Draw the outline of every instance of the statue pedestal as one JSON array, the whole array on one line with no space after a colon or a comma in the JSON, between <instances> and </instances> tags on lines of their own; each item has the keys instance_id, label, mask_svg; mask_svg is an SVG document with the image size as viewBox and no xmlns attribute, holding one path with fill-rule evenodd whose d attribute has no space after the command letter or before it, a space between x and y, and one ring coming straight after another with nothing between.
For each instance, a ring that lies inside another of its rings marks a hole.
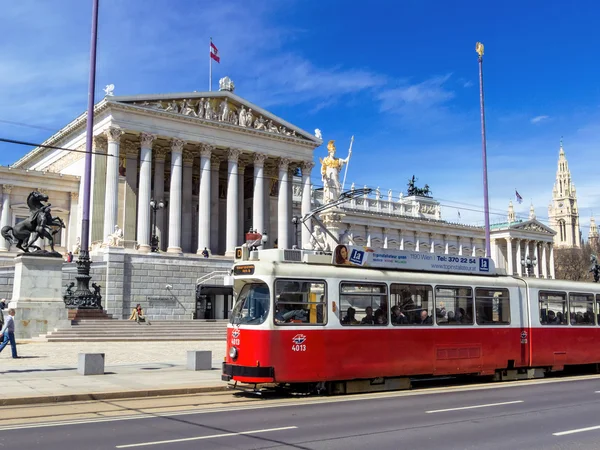
<instances>
[{"instance_id":1,"label":"statue pedestal","mask_svg":"<svg viewBox=\"0 0 600 450\"><path fill-rule=\"evenodd\" d=\"M340 210L336 209L332 209L320 215L320 218L325 226L326 226L327 230L339 240L341 235L343 234L342 225L341 221L344 215ZM333 251L337 244L327 233L326 234L330 249Z\"/></svg>"},{"instance_id":2,"label":"statue pedestal","mask_svg":"<svg viewBox=\"0 0 600 450\"><path fill-rule=\"evenodd\" d=\"M62 274L63 259L56 257L46 257L30 255L20 255L15 258L15 272L12 298L9 304L9 308L14 308L16 312L15 319L15 334L17 338L25 339L37 336L48 332L59 326L68 326L67 313L63 299Z\"/></svg>"}]
</instances>

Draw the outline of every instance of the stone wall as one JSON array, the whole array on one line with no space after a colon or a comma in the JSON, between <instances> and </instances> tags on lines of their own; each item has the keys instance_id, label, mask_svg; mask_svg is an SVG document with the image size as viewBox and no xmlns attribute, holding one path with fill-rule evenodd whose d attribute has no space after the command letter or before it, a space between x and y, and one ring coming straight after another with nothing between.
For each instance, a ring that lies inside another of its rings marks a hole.
<instances>
[{"instance_id":1,"label":"stone wall","mask_svg":"<svg viewBox=\"0 0 600 450\"><path fill-rule=\"evenodd\" d=\"M12 297L14 278L15 269L14 262L12 267L0 267L0 298L5 298L9 300Z\"/></svg>"},{"instance_id":2,"label":"stone wall","mask_svg":"<svg viewBox=\"0 0 600 450\"><path fill-rule=\"evenodd\" d=\"M141 304L149 320L171 320L192 319L196 308L196 284L198 279L213 272L226 272L232 267L232 260L195 257L187 255L183 257L164 254L159 255L126 253L119 249L109 249L105 254L106 268L106 288L103 292L105 309L116 318L127 319L137 303ZM214 285L223 285L223 273L209 282ZM173 286L167 289L167 285Z\"/></svg>"}]
</instances>

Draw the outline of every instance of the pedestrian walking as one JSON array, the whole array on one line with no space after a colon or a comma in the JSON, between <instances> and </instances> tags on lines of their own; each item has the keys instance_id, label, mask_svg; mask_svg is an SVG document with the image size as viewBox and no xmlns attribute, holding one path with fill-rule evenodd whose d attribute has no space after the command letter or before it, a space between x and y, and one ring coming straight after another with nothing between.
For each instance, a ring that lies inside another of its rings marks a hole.
<instances>
[{"instance_id":1,"label":"pedestrian walking","mask_svg":"<svg viewBox=\"0 0 600 450\"><path fill-rule=\"evenodd\" d=\"M14 323L15 309L10 308L6 317L5 322L0 333L0 335L4 338L0 346L0 354L9 342L10 342L12 353L12 358L15 359L19 358L17 351L15 338L14 333L15 327Z\"/></svg>"},{"instance_id":2,"label":"pedestrian walking","mask_svg":"<svg viewBox=\"0 0 600 450\"><path fill-rule=\"evenodd\" d=\"M3 311L6 307L7 305L5 297L0 300L0 329L3 327L4 323L4 316Z\"/></svg>"}]
</instances>

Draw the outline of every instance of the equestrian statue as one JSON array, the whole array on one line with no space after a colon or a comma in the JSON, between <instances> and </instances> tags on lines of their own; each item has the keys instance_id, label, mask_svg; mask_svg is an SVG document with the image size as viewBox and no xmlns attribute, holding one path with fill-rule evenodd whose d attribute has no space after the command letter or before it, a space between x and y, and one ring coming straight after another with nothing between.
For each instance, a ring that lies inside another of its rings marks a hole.
<instances>
[{"instance_id":1,"label":"equestrian statue","mask_svg":"<svg viewBox=\"0 0 600 450\"><path fill-rule=\"evenodd\" d=\"M30 211L30 217L18 223L14 227L8 226L3 227L0 233L4 239L27 254L31 254L61 257L60 253L56 252L54 248L54 237L65 225L63 221L58 217L51 217L51 203L43 203L48 201L48 196L35 190L29 194L26 201ZM51 249L51 253L43 250L35 244L38 238L48 239Z\"/></svg>"}]
</instances>

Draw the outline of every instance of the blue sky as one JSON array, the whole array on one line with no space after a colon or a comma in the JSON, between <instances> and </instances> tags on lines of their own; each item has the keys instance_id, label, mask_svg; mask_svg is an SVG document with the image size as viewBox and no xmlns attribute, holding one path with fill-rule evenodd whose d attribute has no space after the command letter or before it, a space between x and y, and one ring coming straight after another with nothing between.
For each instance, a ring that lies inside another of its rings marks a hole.
<instances>
[{"instance_id":1,"label":"blue sky","mask_svg":"<svg viewBox=\"0 0 600 450\"><path fill-rule=\"evenodd\" d=\"M504 221L508 202L517 187L525 202L515 206L518 214L526 217L532 200L539 218L545 222L555 176L560 136L564 136L565 149L579 198L583 235L587 237L590 214L600 215L600 197L596 194L600 132L600 65L596 63L600 38L595 32L600 5L590 1L504 1L492 6L473 1L384 1L368 5L359 1L293 0L266 1L100 0L97 88L98 100L105 85L114 82L116 95L206 90L208 83L208 40L211 35L221 54L221 65L214 64L213 80L228 74L236 84L236 93L310 132L321 128L324 140L336 139L340 156L345 156L351 134L356 136L347 180L399 193L413 173L419 180L418 185L429 184L442 205L445 220L458 221L457 207L463 223L482 224L481 148L476 40L484 42L486 51L484 59L491 223ZM4 4L0 22L5 38L0 49L0 136L41 142L86 109L91 0L20 1ZM0 144L0 165L8 165L28 151L26 147ZM326 153L324 146L315 151L316 159Z\"/></svg>"}]
</instances>

